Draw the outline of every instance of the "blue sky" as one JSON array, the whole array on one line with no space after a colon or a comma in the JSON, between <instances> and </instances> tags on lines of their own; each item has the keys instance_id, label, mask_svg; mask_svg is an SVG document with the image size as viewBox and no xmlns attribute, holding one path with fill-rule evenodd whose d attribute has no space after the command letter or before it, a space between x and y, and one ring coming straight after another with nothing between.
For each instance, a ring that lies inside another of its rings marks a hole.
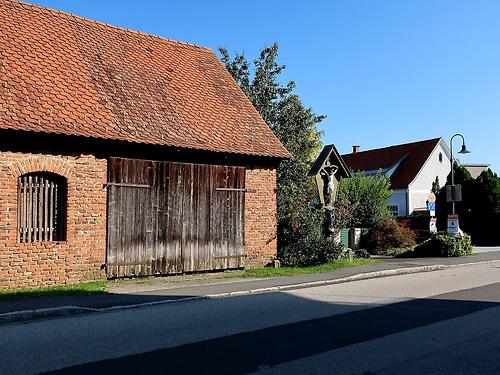
<instances>
[{"instance_id":1,"label":"blue sky","mask_svg":"<svg viewBox=\"0 0 500 375\"><path fill-rule=\"evenodd\" d=\"M277 41L280 46L280 62L286 64L285 80L296 80L298 92L307 106L312 107L317 114L325 114L329 117L321 124L325 143L335 143L341 152L350 152L351 145L358 144L367 149L440 136L448 141L453 132L462 132L472 153L462 158L463 162L490 162L494 171L500 171L500 2L495 0L429 0L283 1L258 0L250 1L175 1L35 0L34 3L124 27L213 48L225 47L232 51L243 52L252 59L261 48Z\"/></svg>"}]
</instances>

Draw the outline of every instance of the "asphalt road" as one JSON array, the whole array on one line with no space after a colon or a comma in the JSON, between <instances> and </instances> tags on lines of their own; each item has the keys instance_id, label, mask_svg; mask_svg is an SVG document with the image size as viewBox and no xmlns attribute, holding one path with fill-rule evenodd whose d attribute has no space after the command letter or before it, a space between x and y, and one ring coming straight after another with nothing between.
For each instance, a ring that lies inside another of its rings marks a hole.
<instances>
[{"instance_id":1,"label":"asphalt road","mask_svg":"<svg viewBox=\"0 0 500 375\"><path fill-rule=\"evenodd\" d=\"M419 274L405 275L274 293L170 304L0 326L0 374L26 374L52 371L71 374L194 373L236 374L244 373L295 374L498 374L500 367L500 264L492 263Z\"/></svg>"}]
</instances>

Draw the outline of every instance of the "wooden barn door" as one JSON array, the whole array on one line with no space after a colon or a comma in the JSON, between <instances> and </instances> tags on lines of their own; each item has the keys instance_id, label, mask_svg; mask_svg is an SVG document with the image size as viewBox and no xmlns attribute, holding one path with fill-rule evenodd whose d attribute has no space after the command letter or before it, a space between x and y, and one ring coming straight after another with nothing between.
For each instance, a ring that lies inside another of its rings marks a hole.
<instances>
[{"instance_id":1,"label":"wooden barn door","mask_svg":"<svg viewBox=\"0 0 500 375\"><path fill-rule=\"evenodd\" d=\"M163 274L244 267L244 211L245 169L241 167L233 167L112 158L109 163L108 202L108 228L107 271L109 277Z\"/></svg>"},{"instance_id":2,"label":"wooden barn door","mask_svg":"<svg viewBox=\"0 0 500 375\"><path fill-rule=\"evenodd\" d=\"M166 195L166 187L163 182L168 180L168 165L156 162L132 159L114 159L110 159L108 171L108 235L107 258L107 272L110 277L141 275L150 275L158 273L182 273L182 257L180 251L180 239L176 243L171 238L171 246L166 248L166 230L160 230L168 226L168 218L162 214L166 209L166 200L159 199L161 195Z\"/></svg>"},{"instance_id":3,"label":"wooden barn door","mask_svg":"<svg viewBox=\"0 0 500 375\"><path fill-rule=\"evenodd\" d=\"M173 169L179 168L179 185L183 187L183 191L170 199L179 199L182 195L182 250L185 272L238 268L244 267L244 204L245 182L245 169L241 167L214 166L194 164L179 164L171 163Z\"/></svg>"}]
</instances>

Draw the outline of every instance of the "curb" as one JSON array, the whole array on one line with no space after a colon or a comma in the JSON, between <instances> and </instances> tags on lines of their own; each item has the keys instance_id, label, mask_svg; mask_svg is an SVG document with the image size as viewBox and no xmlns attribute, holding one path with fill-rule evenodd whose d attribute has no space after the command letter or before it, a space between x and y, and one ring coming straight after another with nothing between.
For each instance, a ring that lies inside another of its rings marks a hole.
<instances>
[{"instance_id":1,"label":"curb","mask_svg":"<svg viewBox=\"0 0 500 375\"><path fill-rule=\"evenodd\" d=\"M500 260L487 260L489 261L474 262L450 265L444 265L440 264L402 268L362 273L337 279L317 281L253 289L241 291L221 293L175 299L164 300L128 305L119 305L102 308L90 308L75 306L63 306L55 308L49 308L18 311L0 314L0 324L4 323L28 321L29 320L58 317L79 314L99 312L107 312L175 303L201 300L222 298L236 296L244 296L297 289L338 284L371 279L426 272L430 272L453 268L463 267L494 263L500 262Z\"/></svg>"},{"instance_id":2,"label":"curb","mask_svg":"<svg viewBox=\"0 0 500 375\"><path fill-rule=\"evenodd\" d=\"M0 323L19 322L37 319L56 317L59 317L69 315L86 313L91 312L96 312L99 310L94 308L89 308L74 306L62 306L55 308L49 308L29 310L15 311L13 312L0 314Z\"/></svg>"}]
</instances>

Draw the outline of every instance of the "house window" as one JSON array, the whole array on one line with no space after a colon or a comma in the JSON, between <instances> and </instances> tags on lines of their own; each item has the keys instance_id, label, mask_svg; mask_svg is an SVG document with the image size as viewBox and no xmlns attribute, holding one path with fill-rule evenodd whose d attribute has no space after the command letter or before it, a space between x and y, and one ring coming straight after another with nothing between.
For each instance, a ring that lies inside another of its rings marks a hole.
<instances>
[{"instance_id":1,"label":"house window","mask_svg":"<svg viewBox=\"0 0 500 375\"><path fill-rule=\"evenodd\" d=\"M18 186L18 242L24 243L52 241L65 241L67 183L64 177L51 173L44 172L24 174L19 177Z\"/></svg>"},{"instance_id":2,"label":"house window","mask_svg":"<svg viewBox=\"0 0 500 375\"><path fill-rule=\"evenodd\" d=\"M390 212L396 217L399 216L399 206L397 205L389 205L388 207Z\"/></svg>"},{"instance_id":3,"label":"house window","mask_svg":"<svg viewBox=\"0 0 500 375\"><path fill-rule=\"evenodd\" d=\"M442 163L443 161L443 154L441 153L439 153L439 162Z\"/></svg>"}]
</instances>

